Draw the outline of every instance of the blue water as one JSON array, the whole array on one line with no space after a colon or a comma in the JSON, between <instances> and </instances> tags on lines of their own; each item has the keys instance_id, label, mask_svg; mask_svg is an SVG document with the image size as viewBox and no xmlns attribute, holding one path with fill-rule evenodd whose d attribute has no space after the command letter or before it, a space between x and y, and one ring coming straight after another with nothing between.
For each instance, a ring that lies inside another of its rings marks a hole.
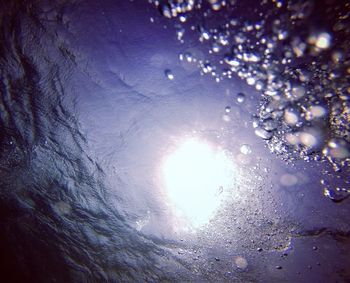
<instances>
[{"instance_id":1,"label":"blue water","mask_svg":"<svg viewBox=\"0 0 350 283\"><path fill-rule=\"evenodd\" d=\"M9 3L1 2L0 64L1 87L0 116L0 269L3 282L207 282L346 282L350 280L349 199L335 203L323 195L320 181L328 170L332 182L342 183L348 179L348 164L336 175L330 164L313 160L285 161L270 151L265 142L254 134L252 115L256 114L260 105L260 93L238 77L218 83L211 76L202 76L196 66L179 60L179 53L190 52L198 58L207 58L208 48L189 35L183 44L178 41L173 21L162 16L158 9L145 1L52 1L13 1ZM229 196L221 209L208 225L195 232L178 232L174 224L159 177L159 167L164 157L177 140L194 135L224 148L235 159L237 171L234 186L224 191ZM241 144L249 144L253 152L247 157L241 156ZM233 98L238 92L247 95L243 104ZM223 119L226 106L230 106L230 123ZM164 70L171 70L175 79L169 80ZM289 186L290 175L299 181ZM331 178L338 175L338 181Z\"/></svg>"}]
</instances>

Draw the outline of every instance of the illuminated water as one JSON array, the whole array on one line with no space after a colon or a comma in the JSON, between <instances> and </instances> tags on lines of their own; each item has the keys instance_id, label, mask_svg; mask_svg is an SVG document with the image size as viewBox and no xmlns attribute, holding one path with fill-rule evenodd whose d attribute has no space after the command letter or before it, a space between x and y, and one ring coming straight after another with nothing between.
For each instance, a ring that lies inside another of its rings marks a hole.
<instances>
[{"instance_id":1,"label":"illuminated water","mask_svg":"<svg viewBox=\"0 0 350 283\"><path fill-rule=\"evenodd\" d=\"M350 277L349 149L350 111L349 4L344 1L236 1L229 0L112 1L90 1L21 1L1 2L0 63L1 67L0 136L0 269L3 282L184 282L348 282Z\"/></svg>"}]
</instances>

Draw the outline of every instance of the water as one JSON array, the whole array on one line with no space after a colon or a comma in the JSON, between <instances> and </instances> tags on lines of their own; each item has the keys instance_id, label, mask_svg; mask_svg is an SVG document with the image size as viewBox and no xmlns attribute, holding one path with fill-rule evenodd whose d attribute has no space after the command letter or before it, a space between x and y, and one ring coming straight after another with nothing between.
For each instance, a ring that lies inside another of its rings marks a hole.
<instances>
[{"instance_id":1,"label":"water","mask_svg":"<svg viewBox=\"0 0 350 283\"><path fill-rule=\"evenodd\" d=\"M293 282L345 281L349 279L349 151L349 39L348 7L345 2L317 3L310 1L271 2L213 1L151 1L64 2L1 2L1 30L0 173L0 249L0 269L7 282L111 282L168 281ZM181 222L174 219L159 172L162 160L175 149L180 140L193 137L203 140L232 159L235 167L231 186L214 188L223 201L216 215L196 232L177 232Z\"/></svg>"}]
</instances>

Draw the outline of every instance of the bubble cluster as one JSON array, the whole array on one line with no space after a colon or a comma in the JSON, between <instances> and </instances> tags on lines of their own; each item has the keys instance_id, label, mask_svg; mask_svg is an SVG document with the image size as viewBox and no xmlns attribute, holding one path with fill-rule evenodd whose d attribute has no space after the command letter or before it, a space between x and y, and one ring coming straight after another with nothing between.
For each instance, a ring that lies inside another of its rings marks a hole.
<instances>
[{"instance_id":1,"label":"bubble cluster","mask_svg":"<svg viewBox=\"0 0 350 283\"><path fill-rule=\"evenodd\" d=\"M246 13L246 5L244 1L222 0L148 0L157 7L166 18L172 18L179 29L185 30L178 39L182 41L186 32L197 33L199 43L208 49L208 55L200 58L184 53L179 56L181 60L197 65L202 74L212 76L217 82L238 77L257 90L262 96L260 107L257 113L253 113L253 126L258 137L265 140L270 151L289 161L300 159L308 161L314 160L331 164L335 172L344 171L350 173L350 16L350 6L344 1L331 2L323 1L258 1L251 13ZM237 104L244 102L245 97L240 95L235 96Z\"/></svg>"}]
</instances>

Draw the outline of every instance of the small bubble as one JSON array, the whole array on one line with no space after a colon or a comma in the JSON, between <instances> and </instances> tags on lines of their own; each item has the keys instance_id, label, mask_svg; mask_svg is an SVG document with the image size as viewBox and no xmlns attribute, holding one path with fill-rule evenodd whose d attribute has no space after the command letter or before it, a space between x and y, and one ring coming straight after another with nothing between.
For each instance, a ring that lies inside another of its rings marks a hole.
<instances>
[{"instance_id":1,"label":"small bubble","mask_svg":"<svg viewBox=\"0 0 350 283\"><path fill-rule=\"evenodd\" d=\"M213 52L218 53L221 49L220 45L216 43L213 43L212 48Z\"/></svg>"},{"instance_id":2,"label":"small bubble","mask_svg":"<svg viewBox=\"0 0 350 283\"><path fill-rule=\"evenodd\" d=\"M285 40L288 36L288 32L286 31L281 31L279 32L277 38L278 36L278 40Z\"/></svg>"},{"instance_id":3,"label":"small bubble","mask_svg":"<svg viewBox=\"0 0 350 283\"><path fill-rule=\"evenodd\" d=\"M185 56L186 61L190 63L193 61L194 61L194 59L191 53L187 52L186 52L184 56Z\"/></svg>"},{"instance_id":4,"label":"small bubble","mask_svg":"<svg viewBox=\"0 0 350 283\"><path fill-rule=\"evenodd\" d=\"M164 73L165 73L165 75L169 80L173 80L174 78L174 76L171 70L167 69L166 69Z\"/></svg>"},{"instance_id":5,"label":"small bubble","mask_svg":"<svg viewBox=\"0 0 350 283\"><path fill-rule=\"evenodd\" d=\"M212 65L208 62L203 63L205 64L201 64L202 71L205 73L209 73L213 71L214 69Z\"/></svg>"},{"instance_id":6,"label":"small bubble","mask_svg":"<svg viewBox=\"0 0 350 283\"><path fill-rule=\"evenodd\" d=\"M225 108L225 112L228 113L231 111L231 107L230 106L226 106Z\"/></svg>"},{"instance_id":7,"label":"small bubble","mask_svg":"<svg viewBox=\"0 0 350 283\"><path fill-rule=\"evenodd\" d=\"M255 85L256 90L260 91L261 90L264 88L264 83L260 81L257 81Z\"/></svg>"},{"instance_id":8,"label":"small bubble","mask_svg":"<svg viewBox=\"0 0 350 283\"><path fill-rule=\"evenodd\" d=\"M223 1L219 0L209 0L207 1L211 4L211 8L215 11L216 11L220 10L223 4Z\"/></svg>"},{"instance_id":9,"label":"small bubble","mask_svg":"<svg viewBox=\"0 0 350 283\"><path fill-rule=\"evenodd\" d=\"M177 27L176 28L177 39L182 42L183 42L183 37L185 33L185 29L179 26Z\"/></svg>"},{"instance_id":10,"label":"small bubble","mask_svg":"<svg viewBox=\"0 0 350 283\"><path fill-rule=\"evenodd\" d=\"M255 83L255 78L251 77L248 77L246 80L247 84L250 85L254 85Z\"/></svg>"},{"instance_id":11,"label":"small bubble","mask_svg":"<svg viewBox=\"0 0 350 283\"><path fill-rule=\"evenodd\" d=\"M171 10L169 6L167 4L163 4L161 7L161 11L163 15L164 16L168 18L171 18L172 16Z\"/></svg>"},{"instance_id":12,"label":"small bubble","mask_svg":"<svg viewBox=\"0 0 350 283\"><path fill-rule=\"evenodd\" d=\"M220 45L225 46L229 44L229 41L227 35L221 34L220 34L218 38L218 40L217 40Z\"/></svg>"},{"instance_id":13,"label":"small bubble","mask_svg":"<svg viewBox=\"0 0 350 283\"><path fill-rule=\"evenodd\" d=\"M180 14L179 17L180 22L184 23L185 22L187 21L187 15L185 14Z\"/></svg>"},{"instance_id":14,"label":"small bubble","mask_svg":"<svg viewBox=\"0 0 350 283\"><path fill-rule=\"evenodd\" d=\"M200 39L201 41L205 40L209 40L211 36L210 32L205 29L201 26L200 28L199 26L200 34Z\"/></svg>"},{"instance_id":15,"label":"small bubble","mask_svg":"<svg viewBox=\"0 0 350 283\"><path fill-rule=\"evenodd\" d=\"M245 94L243 93L238 93L236 99L238 103L243 103L245 100Z\"/></svg>"},{"instance_id":16,"label":"small bubble","mask_svg":"<svg viewBox=\"0 0 350 283\"><path fill-rule=\"evenodd\" d=\"M252 125L254 129L258 128L259 126L259 119L256 117L252 117Z\"/></svg>"}]
</instances>

